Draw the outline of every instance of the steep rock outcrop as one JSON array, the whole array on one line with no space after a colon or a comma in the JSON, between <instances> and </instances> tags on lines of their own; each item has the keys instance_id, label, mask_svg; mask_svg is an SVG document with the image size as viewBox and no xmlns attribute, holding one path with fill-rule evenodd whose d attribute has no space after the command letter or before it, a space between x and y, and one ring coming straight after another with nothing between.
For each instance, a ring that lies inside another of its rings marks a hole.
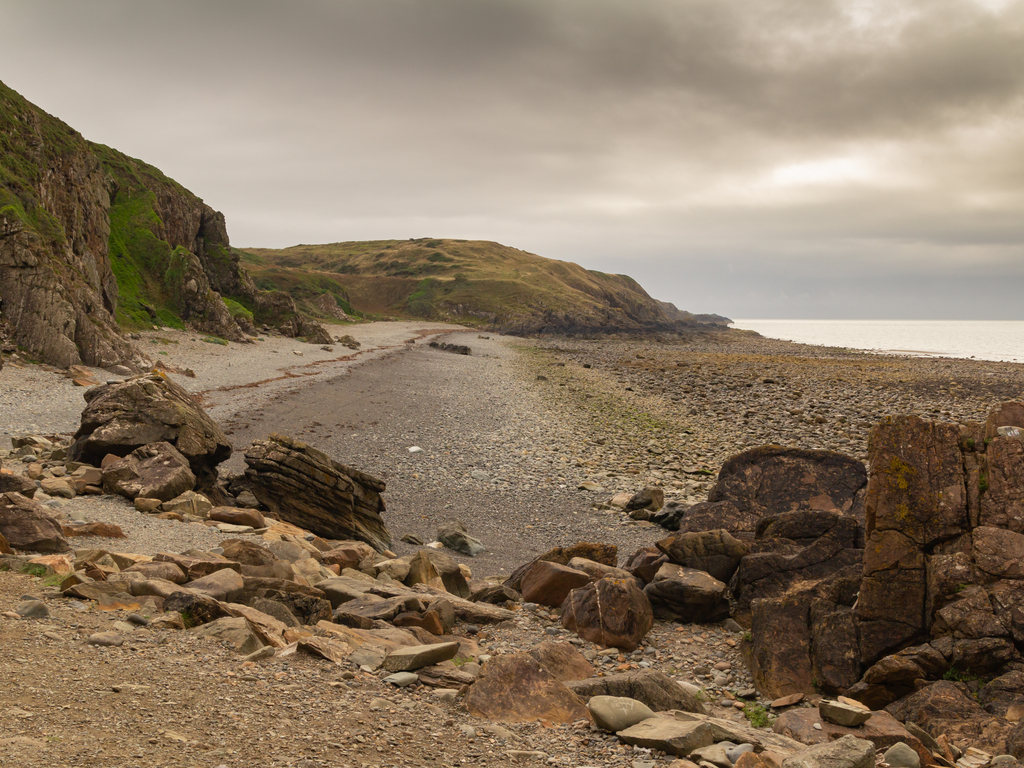
<instances>
[{"instance_id":1,"label":"steep rock outcrop","mask_svg":"<svg viewBox=\"0 0 1024 768\"><path fill-rule=\"evenodd\" d=\"M365 542L382 552L392 540L381 516L386 507L380 495L385 489L385 482L335 461L319 450L286 436L272 434L265 440L256 440L245 453L246 476L256 497L279 519L298 525L326 538L342 540L351 539Z\"/></svg>"}]
</instances>

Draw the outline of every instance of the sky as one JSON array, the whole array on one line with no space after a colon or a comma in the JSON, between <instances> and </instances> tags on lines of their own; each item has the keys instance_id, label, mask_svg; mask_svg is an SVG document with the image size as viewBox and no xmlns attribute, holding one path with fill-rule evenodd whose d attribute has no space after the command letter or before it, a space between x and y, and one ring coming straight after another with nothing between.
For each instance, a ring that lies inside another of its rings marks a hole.
<instances>
[{"instance_id":1,"label":"sky","mask_svg":"<svg viewBox=\"0 0 1024 768\"><path fill-rule=\"evenodd\" d=\"M689 310L747 318L1024 319L1024 0L281 0L0 0L0 80L87 137L152 163L225 214L232 244L243 247L418 237L484 239L637 279L654 297Z\"/></svg>"}]
</instances>

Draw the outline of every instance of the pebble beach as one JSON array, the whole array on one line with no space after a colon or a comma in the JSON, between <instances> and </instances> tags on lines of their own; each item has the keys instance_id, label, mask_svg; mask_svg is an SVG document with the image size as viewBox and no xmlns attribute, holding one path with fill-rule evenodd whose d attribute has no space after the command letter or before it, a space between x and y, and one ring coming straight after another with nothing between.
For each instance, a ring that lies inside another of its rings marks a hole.
<instances>
[{"instance_id":1,"label":"pebble beach","mask_svg":"<svg viewBox=\"0 0 1024 768\"><path fill-rule=\"evenodd\" d=\"M236 448L221 474L242 472L245 446L273 431L291 435L387 482L385 517L400 555L416 549L398 540L407 533L429 542L444 521L459 520L488 548L471 563L482 576L505 573L551 547L584 539L616 543L622 556L661 537L661 528L627 517L604 503L614 494L661 486L668 501L703 502L724 460L742 450L767 443L838 451L866 461L869 427L889 414L911 413L946 421L981 420L996 402L1024 398L1024 366L1011 363L875 355L771 340L746 332L728 333L709 343L668 339L528 339L497 336L439 323L383 322L345 326L360 348L321 347L278 336L265 336L250 344L212 344L189 332L165 330L144 333L138 343L155 360L176 371L167 375L201 397L208 413L223 426ZM77 428L84 392L58 371L31 364L8 364L0 373L0 438L28 432L69 436ZM135 539L124 543L144 552L216 545L217 532L144 518L118 498L57 501L70 512L80 505L88 519L117 523ZM448 342L470 346L470 356L430 348L429 341L443 335ZM117 377L96 369L100 381Z\"/></svg>"}]
</instances>

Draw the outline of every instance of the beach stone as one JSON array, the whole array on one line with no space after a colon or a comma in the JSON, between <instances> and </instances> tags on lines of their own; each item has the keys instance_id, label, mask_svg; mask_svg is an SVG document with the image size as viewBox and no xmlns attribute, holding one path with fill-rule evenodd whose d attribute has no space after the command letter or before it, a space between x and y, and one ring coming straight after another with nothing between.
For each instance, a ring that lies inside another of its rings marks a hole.
<instances>
[{"instance_id":1,"label":"beach stone","mask_svg":"<svg viewBox=\"0 0 1024 768\"><path fill-rule=\"evenodd\" d=\"M641 581L645 585L652 581L662 565L668 561L668 557L657 547L646 547L638 550L629 557L622 568Z\"/></svg>"},{"instance_id":2,"label":"beach stone","mask_svg":"<svg viewBox=\"0 0 1024 768\"><path fill-rule=\"evenodd\" d=\"M818 708L821 717L828 722L847 727L856 727L867 721L871 716L871 712L861 708L826 700L819 703Z\"/></svg>"},{"instance_id":3,"label":"beach stone","mask_svg":"<svg viewBox=\"0 0 1024 768\"><path fill-rule=\"evenodd\" d=\"M884 761L892 768L920 768L921 764L921 758L915 750L903 742L898 742L886 750L883 756Z\"/></svg>"},{"instance_id":4,"label":"beach stone","mask_svg":"<svg viewBox=\"0 0 1024 768\"><path fill-rule=\"evenodd\" d=\"M66 524L62 525L62 529L65 535L69 537L82 536L93 536L103 538L110 538L117 539L126 538L126 536L120 527L114 524L99 522L84 522L86 523Z\"/></svg>"},{"instance_id":5,"label":"beach stone","mask_svg":"<svg viewBox=\"0 0 1024 768\"><path fill-rule=\"evenodd\" d=\"M247 620L242 617L223 617L189 630L194 634L200 637L212 638L224 643L241 655L249 655L264 647L264 644L250 626Z\"/></svg>"},{"instance_id":6,"label":"beach stone","mask_svg":"<svg viewBox=\"0 0 1024 768\"><path fill-rule=\"evenodd\" d=\"M598 695L604 695L634 699L643 703L655 712L676 710L694 713L705 714L706 709L699 699L680 684L662 672L652 669L644 669L628 672L588 678L576 681L566 681L567 687L583 699L588 699Z\"/></svg>"},{"instance_id":7,"label":"beach stone","mask_svg":"<svg viewBox=\"0 0 1024 768\"><path fill-rule=\"evenodd\" d=\"M147 513L151 513L157 510L162 505L162 500L158 498L152 498L139 496L134 499L133 505L135 509L140 512Z\"/></svg>"},{"instance_id":8,"label":"beach stone","mask_svg":"<svg viewBox=\"0 0 1024 768\"><path fill-rule=\"evenodd\" d=\"M253 493L275 518L298 526L329 539L364 541L380 553L391 543L391 536L381 516L386 507L380 495L385 489L385 483L377 478L335 461L321 451L292 438L272 433L267 439L254 441L245 454L246 468L245 475Z\"/></svg>"},{"instance_id":9,"label":"beach stone","mask_svg":"<svg viewBox=\"0 0 1024 768\"><path fill-rule=\"evenodd\" d=\"M123 573L140 573L147 579L161 579L176 584L184 584L187 580L184 570L175 563L151 561L134 564L125 569Z\"/></svg>"},{"instance_id":10,"label":"beach stone","mask_svg":"<svg viewBox=\"0 0 1024 768\"><path fill-rule=\"evenodd\" d=\"M498 722L530 722L545 720L555 723L570 723L579 719L592 719L582 700L552 675L535 658L523 653L513 653L493 658L483 665L482 671L465 697L465 707L472 716Z\"/></svg>"},{"instance_id":11,"label":"beach stone","mask_svg":"<svg viewBox=\"0 0 1024 768\"><path fill-rule=\"evenodd\" d=\"M184 492L162 504L161 509L166 512L176 513L183 516L188 515L199 518L206 518L208 513L213 509L213 505L205 495L190 490Z\"/></svg>"},{"instance_id":12,"label":"beach stone","mask_svg":"<svg viewBox=\"0 0 1024 768\"><path fill-rule=\"evenodd\" d=\"M383 664L384 669L391 671L413 671L423 667L440 663L455 657L459 650L459 642L446 642L434 644L414 646L390 651L384 659Z\"/></svg>"},{"instance_id":13,"label":"beach stone","mask_svg":"<svg viewBox=\"0 0 1024 768\"><path fill-rule=\"evenodd\" d=\"M245 508L220 506L211 508L207 514L207 519L230 525L243 526L248 526L254 529L264 528L266 524L264 517L258 510Z\"/></svg>"},{"instance_id":14,"label":"beach stone","mask_svg":"<svg viewBox=\"0 0 1024 768\"><path fill-rule=\"evenodd\" d=\"M607 577L635 581L635 578L629 572L619 568L613 567L584 558L580 557L573 557L568 564L569 568L587 573L590 578L595 581Z\"/></svg>"},{"instance_id":15,"label":"beach stone","mask_svg":"<svg viewBox=\"0 0 1024 768\"><path fill-rule=\"evenodd\" d=\"M271 566L281 560L267 548L254 542L243 539L223 539L220 544L222 551L222 557L228 560L233 561L245 566L254 566L258 567Z\"/></svg>"},{"instance_id":16,"label":"beach stone","mask_svg":"<svg viewBox=\"0 0 1024 768\"><path fill-rule=\"evenodd\" d=\"M25 600L17 604L14 609L14 612L23 619L40 618L47 618L50 614L46 604L39 600Z\"/></svg>"},{"instance_id":17,"label":"beach stone","mask_svg":"<svg viewBox=\"0 0 1024 768\"><path fill-rule=\"evenodd\" d=\"M373 558L377 553L370 545L360 541L350 541L340 543L321 555L322 560L325 565L337 565L343 569L347 568L358 569L360 564L369 558Z\"/></svg>"},{"instance_id":18,"label":"beach stone","mask_svg":"<svg viewBox=\"0 0 1024 768\"><path fill-rule=\"evenodd\" d=\"M121 495L132 500L138 497L168 501L195 487L196 477L190 467L188 459L167 442L157 442L137 448L125 457L105 464L103 468L103 490L107 493Z\"/></svg>"},{"instance_id":19,"label":"beach stone","mask_svg":"<svg viewBox=\"0 0 1024 768\"><path fill-rule=\"evenodd\" d=\"M713 733L711 727L705 723L697 721L684 721L669 717L661 717L655 716L627 728L617 733L618 738L627 744L648 749L654 749L684 758L697 748L708 746L713 743Z\"/></svg>"},{"instance_id":20,"label":"beach stone","mask_svg":"<svg viewBox=\"0 0 1024 768\"><path fill-rule=\"evenodd\" d=\"M872 768L875 764L875 747L871 742L848 735L835 741L813 746L786 759L782 764L782 768Z\"/></svg>"},{"instance_id":21,"label":"beach stone","mask_svg":"<svg viewBox=\"0 0 1024 768\"><path fill-rule=\"evenodd\" d=\"M124 638L120 633L112 631L92 633L87 639L87 644L102 647L121 647L125 642Z\"/></svg>"},{"instance_id":22,"label":"beach stone","mask_svg":"<svg viewBox=\"0 0 1024 768\"><path fill-rule=\"evenodd\" d=\"M536 561L524 575L521 582L523 599L528 601L551 607L558 607L563 604L571 591L590 582L590 576L585 573L554 562L544 561Z\"/></svg>"},{"instance_id":23,"label":"beach stone","mask_svg":"<svg viewBox=\"0 0 1024 768\"><path fill-rule=\"evenodd\" d=\"M446 523L439 528L436 535L437 540L450 549L473 557L487 549L480 540L469 535L467 529L462 523L453 521Z\"/></svg>"},{"instance_id":24,"label":"beach stone","mask_svg":"<svg viewBox=\"0 0 1024 768\"><path fill-rule=\"evenodd\" d=\"M206 594L216 600L224 602L234 602L244 590L244 584L242 576L237 572L229 568L223 568L208 575L186 583L186 587L196 593Z\"/></svg>"},{"instance_id":25,"label":"beach stone","mask_svg":"<svg viewBox=\"0 0 1024 768\"><path fill-rule=\"evenodd\" d=\"M391 684L397 687L407 687L420 681L419 678L415 673L403 671L394 673L383 678L384 682Z\"/></svg>"},{"instance_id":26,"label":"beach stone","mask_svg":"<svg viewBox=\"0 0 1024 768\"><path fill-rule=\"evenodd\" d=\"M703 571L684 567L671 563L664 563L651 582L644 589L644 593L648 598L655 616L662 619L680 621L686 623L711 623L728 617L729 609L726 597L727 585Z\"/></svg>"},{"instance_id":27,"label":"beach stone","mask_svg":"<svg viewBox=\"0 0 1024 768\"><path fill-rule=\"evenodd\" d=\"M71 547L64 535L59 522L47 512L45 507L34 500L17 493L2 493L0 497L0 531L9 547L17 550L48 553L57 553L69 551Z\"/></svg>"},{"instance_id":28,"label":"beach stone","mask_svg":"<svg viewBox=\"0 0 1024 768\"><path fill-rule=\"evenodd\" d=\"M612 733L616 733L638 723L655 716L654 712L643 703L629 698L609 696L593 696L587 703L587 707L599 727Z\"/></svg>"},{"instance_id":29,"label":"beach stone","mask_svg":"<svg viewBox=\"0 0 1024 768\"><path fill-rule=\"evenodd\" d=\"M653 625L653 614L650 602L633 577L626 579L603 578L572 590L561 605L561 624L584 639L600 645L614 647L627 651L635 650Z\"/></svg>"},{"instance_id":30,"label":"beach stone","mask_svg":"<svg viewBox=\"0 0 1024 768\"><path fill-rule=\"evenodd\" d=\"M225 434L197 403L194 396L159 372L154 372L85 391L86 407L82 413L80 426L68 451L68 460L99 466L103 458L109 454L125 457L143 446L163 442L169 443L185 458L201 487L212 487L217 480L216 466L231 456L231 445Z\"/></svg>"},{"instance_id":31,"label":"beach stone","mask_svg":"<svg viewBox=\"0 0 1024 768\"><path fill-rule=\"evenodd\" d=\"M7 493L19 493L29 498L33 497L37 489L35 482L28 477L10 472L5 471L0 473L0 494Z\"/></svg>"},{"instance_id":32,"label":"beach stone","mask_svg":"<svg viewBox=\"0 0 1024 768\"><path fill-rule=\"evenodd\" d=\"M656 512L661 509L664 504L664 493L663 489L656 487L647 487L633 495L625 505L624 510L629 513L639 510L645 510L649 512Z\"/></svg>"},{"instance_id":33,"label":"beach stone","mask_svg":"<svg viewBox=\"0 0 1024 768\"><path fill-rule=\"evenodd\" d=\"M73 498L77 495L75 489L68 480L58 477L43 478L40 482L40 490L52 497L56 497L69 499Z\"/></svg>"}]
</instances>

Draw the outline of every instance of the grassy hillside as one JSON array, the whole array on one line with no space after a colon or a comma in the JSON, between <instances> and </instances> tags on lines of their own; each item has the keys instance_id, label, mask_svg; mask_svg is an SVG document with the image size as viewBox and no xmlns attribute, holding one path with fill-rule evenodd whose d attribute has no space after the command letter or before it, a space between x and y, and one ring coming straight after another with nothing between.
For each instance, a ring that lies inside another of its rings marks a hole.
<instances>
[{"instance_id":1,"label":"grassy hillside","mask_svg":"<svg viewBox=\"0 0 1024 768\"><path fill-rule=\"evenodd\" d=\"M693 319L685 313L672 312L649 296L633 278L584 269L575 263L552 260L493 242L441 239L348 242L320 245L299 245L284 249L247 249L242 259L259 288L278 287L289 292L300 303L316 284L335 284L353 309L364 314L452 320L509 332L637 331L670 326Z\"/></svg>"}]
</instances>

